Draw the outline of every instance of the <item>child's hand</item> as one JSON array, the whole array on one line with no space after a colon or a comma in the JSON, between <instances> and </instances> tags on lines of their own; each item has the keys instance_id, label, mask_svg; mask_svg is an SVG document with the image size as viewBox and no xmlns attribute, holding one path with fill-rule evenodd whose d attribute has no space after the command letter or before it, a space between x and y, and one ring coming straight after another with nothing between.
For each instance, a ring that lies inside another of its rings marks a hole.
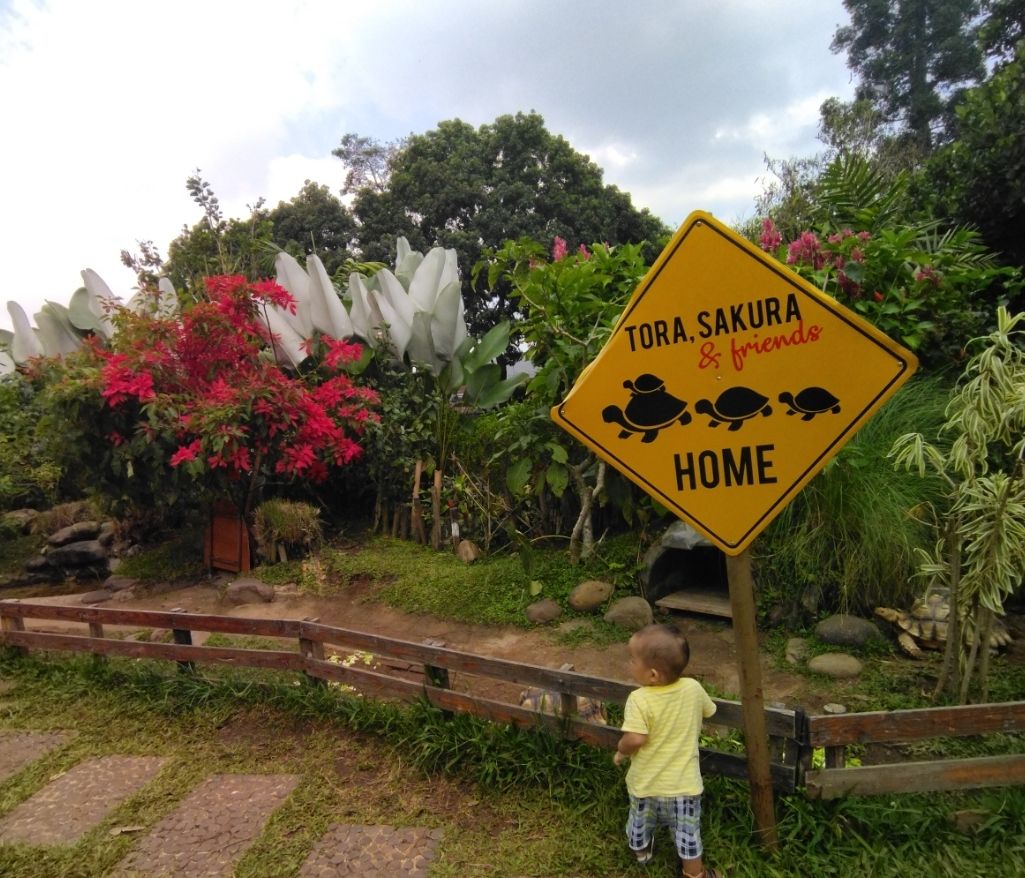
<instances>
[{"instance_id":1,"label":"child's hand","mask_svg":"<svg viewBox=\"0 0 1025 878\"><path fill-rule=\"evenodd\" d=\"M620 766L624 760L629 759L629 757L623 754L617 750L613 758L614 763L616 766Z\"/></svg>"}]
</instances>

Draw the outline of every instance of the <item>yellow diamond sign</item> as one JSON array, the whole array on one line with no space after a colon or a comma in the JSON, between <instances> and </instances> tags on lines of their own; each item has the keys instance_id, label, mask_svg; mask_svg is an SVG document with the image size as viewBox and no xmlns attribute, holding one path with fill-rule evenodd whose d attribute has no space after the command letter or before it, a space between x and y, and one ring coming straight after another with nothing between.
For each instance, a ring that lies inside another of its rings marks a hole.
<instances>
[{"instance_id":1,"label":"yellow diamond sign","mask_svg":"<svg viewBox=\"0 0 1025 878\"><path fill-rule=\"evenodd\" d=\"M739 555L767 525L917 368L915 356L709 215L692 213L634 292L605 347L583 373L563 403L552 410L554 420L670 510L694 526L728 554Z\"/></svg>"}]
</instances>

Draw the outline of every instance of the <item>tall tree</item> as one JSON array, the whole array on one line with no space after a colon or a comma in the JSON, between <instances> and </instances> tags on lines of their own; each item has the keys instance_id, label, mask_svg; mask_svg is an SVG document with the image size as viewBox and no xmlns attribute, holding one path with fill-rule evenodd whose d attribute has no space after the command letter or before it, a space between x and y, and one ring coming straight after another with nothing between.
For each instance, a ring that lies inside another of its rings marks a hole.
<instances>
[{"instance_id":1,"label":"tall tree","mask_svg":"<svg viewBox=\"0 0 1025 878\"><path fill-rule=\"evenodd\" d=\"M549 133L539 113L506 115L476 129L459 119L441 122L435 130L412 136L390 156L383 185L379 171L359 189L352 207L360 223L359 238L363 259L390 260L397 235L405 235L414 249L426 250L438 245L458 251L467 318L472 334L480 336L500 320L514 315L515 307L502 290L489 290L487 296L472 287L472 268L485 250L526 237L548 243L559 235L573 245L603 241L611 244L658 240L669 232L661 221L647 211L634 209L628 195L602 181L602 170L586 156L576 152L564 138Z\"/></svg>"},{"instance_id":2,"label":"tall tree","mask_svg":"<svg viewBox=\"0 0 1025 878\"><path fill-rule=\"evenodd\" d=\"M946 124L961 89L980 80L985 73L977 37L981 0L843 0L852 22L836 30L831 47L835 53L846 52L848 66L860 77L856 97L867 100L881 112L884 118L904 132L921 148L928 152L936 141L946 139Z\"/></svg>"},{"instance_id":3,"label":"tall tree","mask_svg":"<svg viewBox=\"0 0 1025 878\"><path fill-rule=\"evenodd\" d=\"M1021 135L1025 127L1025 45L1020 44L1015 58L1005 64L984 84L968 92L957 113L956 135L953 142L939 151L930 161L926 170L927 190L932 200L932 210L956 223L976 225L989 246L1003 253L1008 262L1025 267L1025 243L1021 234L1025 225L1025 138Z\"/></svg>"},{"instance_id":4,"label":"tall tree","mask_svg":"<svg viewBox=\"0 0 1025 878\"><path fill-rule=\"evenodd\" d=\"M1025 38L1025 0L985 0L984 6L988 15L980 30L983 49L986 55L1001 64L1014 59L1016 45Z\"/></svg>"},{"instance_id":5,"label":"tall tree","mask_svg":"<svg viewBox=\"0 0 1025 878\"><path fill-rule=\"evenodd\" d=\"M278 206L269 212L268 217L272 225L272 241L300 260L310 254L317 254L331 275L350 257L357 228L355 220L344 205L327 187L307 180L299 193L288 202L279 202Z\"/></svg>"}]
</instances>

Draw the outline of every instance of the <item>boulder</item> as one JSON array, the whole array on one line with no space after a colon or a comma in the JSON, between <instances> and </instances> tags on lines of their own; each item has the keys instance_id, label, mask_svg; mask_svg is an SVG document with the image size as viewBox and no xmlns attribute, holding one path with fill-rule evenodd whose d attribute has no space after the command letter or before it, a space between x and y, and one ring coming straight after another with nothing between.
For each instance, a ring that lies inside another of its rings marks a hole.
<instances>
[{"instance_id":1,"label":"boulder","mask_svg":"<svg viewBox=\"0 0 1025 878\"><path fill-rule=\"evenodd\" d=\"M614 591L614 585L598 580L589 580L579 584L571 590L568 601L573 609L579 612L595 612L607 601Z\"/></svg>"},{"instance_id":2,"label":"boulder","mask_svg":"<svg viewBox=\"0 0 1025 878\"><path fill-rule=\"evenodd\" d=\"M837 679L847 679L856 677L861 673L863 666L861 662L853 656L843 653L825 653L812 658L807 665L809 670Z\"/></svg>"},{"instance_id":3,"label":"boulder","mask_svg":"<svg viewBox=\"0 0 1025 878\"><path fill-rule=\"evenodd\" d=\"M852 615L839 614L828 617L817 624L815 628L815 635L824 642L834 645L854 647L862 647L871 640L883 638L880 631L872 621Z\"/></svg>"},{"instance_id":4,"label":"boulder","mask_svg":"<svg viewBox=\"0 0 1025 878\"><path fill-rule=\"evenodd\" d=\"M79 601L83 604L87 604L91 605L105 602L111 600L112 593L104 589L82 594Z\"/></svg>"},{"instance_id":5,"label":"boulder","mask_svg":"<svg viewBox=\"0 0 1025 878\"><path fill-rule=\"evenodd\" d=\"M99 532L97 538L101 544L108 548L113 544L116 536L116 526L114 522L108 521L102 524Z\"/></svg>"},{"instance_id":6,"label":"boulder","mask_svg":"<svg viewBox=\"0 0 1025 878\"><path fill-rule=\"evenodd\" d=\"M804 638L798 637L793 637L787 640L785 651L785 657L788 664L795 665L799 664L807 658L809 650L808 643Z\"/></svg>"},{"instance_id":7,"label":"boulder","mask_svg":"<svg viewBox=\"0 0 1025 878\"><path fill-rule=\"evenodd\" d=\"M252 578L240 578L229 584L226 593L228 601L236 605L251 603L269 602L273 601L275 592L273 586Z\"/></svg>"},{"instance_id":8,"label":"boulder","mask_svg":"<svg viewBox=\"0 0 1025 878\"><path fill-rule=\"evenodd\" d=\"M557 619L562 613L562 608L554 601L549 599L545 599L528 605L525 611L526 616L529 621L535 624L543 624L551 622Z\"/></svg>"},{"instance_id":9,"label":"boulder","mask_svg":"<svg viewBox=\"0 0 1025 878\"><path fill-rule=\"evenodd\" d=\"M96 540L86 540L66 544L49 550L46 556L51 566L62 568L97 567L107 564L107 554L105 548Z\"/></svg>"},{"instance_id":10,"label":"boulder","mask_svg":"<svg viewBox=\"0 0 1025 878\"><path fill-rule=\"evenodd\" d=\"M629 631L636 631L653 621L653 615L651 607L646 600L638 596L628 596L615 601L604 616L605 621L609 622Z\"/></svg>"},{"instance_id":11,"label":"boulder","mask_svg":"<svg viewBox=\"0 0 1025 878\"><path fill-rule=\"evenodd\" d=\"M103 587L108 590L114 592L131 589L138 585L138 580L134 578L125 576L112 575L103 582Z\"/></svg>"},{"instance_id":12,"label":"boulder","mask_svg":"<svg viewBox=\"0 0 1025 878\"><path fill-rule=\"evenodd\" d=\"M22 533L27 533L33 520L39 515L37 510L27 508L5 511L0 519L4 525L14 531Z\"/></svg>"},{"instance_id":13,"label":"boulder","mask_svg":"<svg viewBox=\"0 0 1025 878\"><path fill-rule=\"evenodd\" d=\"M25 571L29 573L40 573L52 570L49 557L45 555L37 555L25 562L24 567Z\"/></svg>"},{"instance_id":14,"label":"boulder","mask_svg":"<svg viewBox=\"0 0 1025 878\"><path fill-rule=\"evenodd\" d=\"M101 529L100 523L95 521L84 521L74 523L57 531L47 538L47 544L57 547L79 542L96 540L100 533Z\"/></svg>"}]
</instances>

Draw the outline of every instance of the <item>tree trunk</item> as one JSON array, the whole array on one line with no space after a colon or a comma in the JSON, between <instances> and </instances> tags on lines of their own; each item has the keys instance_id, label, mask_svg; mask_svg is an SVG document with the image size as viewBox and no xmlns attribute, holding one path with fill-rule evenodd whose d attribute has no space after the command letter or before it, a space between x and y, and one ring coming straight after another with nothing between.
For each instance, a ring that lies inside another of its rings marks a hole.
<instances>
[{"instance_id":1,"label":"tree trunk","mask_svg":"<svg viewBox=\"0 0 1025 878\"><path fill-rule=\"evenodd\" d=\"M440 469L435 469L431 494L432 510L432 521L431 544L435 550L440 550L441 542L441 506L442 474Z\"/></svg>"},{"instance_id":2,"label":"tree trunk","mask_svg":"<svg viewBox=\"0 0 1025 878\"><path fill-rule=\"evenodd\" d=\"M575 467L567 466L581 504L581 510L570 537L570 557L573 564L592 556L594 544L592 516L593 504L603 487L605 474L605 463L599 460L594 488L587 487L583 472L590 459Z\"/></svg>"},{"instance_id":3,"label":"tree trunk","mask_svg":"<svg viewBox=\"0 0 1025 878\"><path fill-rule=\"evenodd\" d=\"M947 641L945 646L943 665L934 692L934 698L946 691L950 694L956 696L960 689L960 661L962 628L960 606L961 552L961 541L958 531L960 519L948 522L945 546L949 555L950 573L950 613L948 621Z\"/></svg>"}]
</instances>

